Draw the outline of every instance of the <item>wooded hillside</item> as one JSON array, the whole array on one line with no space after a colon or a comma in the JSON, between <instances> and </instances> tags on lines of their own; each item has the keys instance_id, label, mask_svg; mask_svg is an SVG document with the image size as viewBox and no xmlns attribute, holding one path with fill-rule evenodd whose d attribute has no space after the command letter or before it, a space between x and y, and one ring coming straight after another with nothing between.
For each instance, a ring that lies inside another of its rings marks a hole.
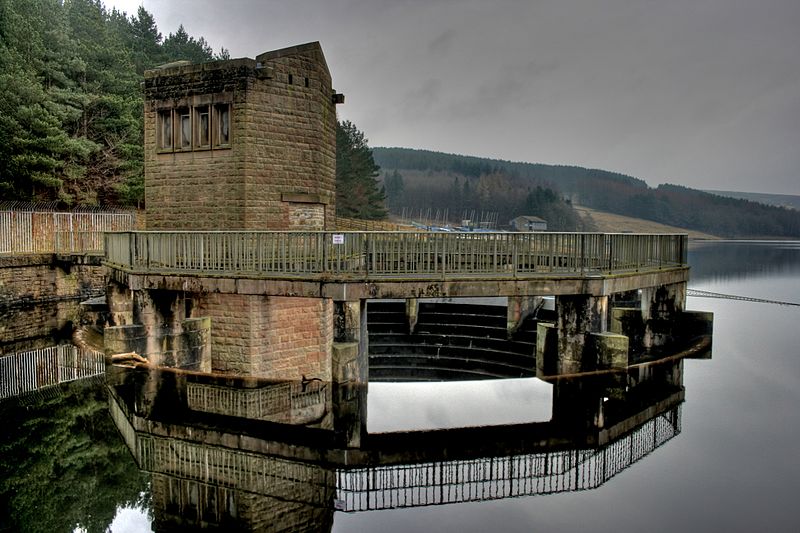
<instances>
[{"instance_id":1,"label":"wooded hillside","mask_svg":"<svg viewBox=\"0 0 800 533\"><path fill-rule=\"evenodd\" d=\"M721 196L667 183L651 189L642 179L602 170L506 161L400 148L373 148L375 162L383 168L388 205L395 214L405 205L420 203L447 207L468 197L486 208L502 210L505 215L500 220L509 220L519 214L534 215L555 222L549 229L587 229L574 212L571 205L579 205L598 210L690 229L729 238L767 237L800 238L800 211ZM553 215L551 210L556 208L571 215Z\"/></svg>"},{"instance_id":2,"label":"wooded hillside","mask_svg":"<svg viewBox=\"0 0 800 533\"><path fill-rule=\"evenodd\" d=\"M137 205L143 199L142 134L143 103L140 87L144 70L168 62L185 59L197 62L227 57L225 49L215 55L205 39L191 37L182 26L163 38L151 14L141 6L135 16L129 17L115 10L109 11L97 0L0 0L0 198L7 200L56 201L63 205L84 204Z\"/></svg>"}]
</instances>

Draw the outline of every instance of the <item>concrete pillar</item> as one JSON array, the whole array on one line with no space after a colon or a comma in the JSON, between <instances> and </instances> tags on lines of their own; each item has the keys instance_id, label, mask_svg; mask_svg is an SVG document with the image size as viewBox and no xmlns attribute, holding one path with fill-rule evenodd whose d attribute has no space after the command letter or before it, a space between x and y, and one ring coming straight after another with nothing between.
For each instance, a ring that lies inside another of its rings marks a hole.
<instances>
[{"instance_id":1,"label":"concrete pillar","mask_svg":"<svg viewBox=\"0 0 800 533\"><path fill-rule=\"evenodd\" d=\"M509 296L507 307L507 331L509 336L518 330L525 319L532 315L535 315L544 304L544 298L539 296Z\"/></svg>"},{"instance_id":2,"label":"concrete pillar","mask_svg":"<svg viewBox=\"0 0 800 533\"><path fill-rule=\"evenodd\" d=\"M366 300L334 302L334 340L332 348L332 376L334 396L334 425L337 440L347 447L360 447L361 436L366 433L366 397L369 372Z\"/></svg>"},{"instance_id":3,"label":"concrete pillar","mask_svg":"<svg viewBox=\"0 0 800 533\"><path fill-rule=\"evenodd\" d=\"M419 303L417 298L407 298L406 301L406 315L408 326L408 330L409 334L413 334L415 330L418 319Z\"/></svg>"},{"instance_id":4,"label":"concrete pillar","mask_svg":"<svg viewBox=\"0 0 800 533\"><path fill-rule=\"evenodd\" d=\"M600 333L589 333L587 339L587 353L596 355L596 364L598 368L624 368L628 366L629 362L629 341L627 336L605 332Z\"/></svg>"},{"instance_id":5,"label":"concrete pillar","mask_svg":"<svg viewBox=\"0 0 800 533\"><path fill-rule=\"evenodd\" d=\"M182 368L190 369L205 372L211 372L211 320L208 316L207 317L193 318L184 320L182 325L183 333L181 356L178 366Z\"/></svg>"},{"instance_id":6,"label":"concrete pillar","mask_svg":"<svg viewBox=\"0 0 800 533\"><path fill-rule=\"evenodd\" d=\"M346 343L353 342L358 344L359 348L359 354L366 357L368 350L368 336L367 325L366 300L357 300L355 301L348 301L334 302L334 342L342 342Z\"/></svg>"},{"instance_id":7,"label":"concrete pillar","mask_svg":"<svg viewBox=\"0 0 800 533\"><path fill-rule=\"evenodd\" d=\"M588 295L568 295L556 297L556 307L558 339L558 362L556 370L558 374L576 373L586 370L592 370L594 366L594 361L585 361L584 354L587 333L601 333L607 331L607 297L596 297Z\"/></svg>"},{"instance_id":8,"label":"concrete pillar","mask_svg":"<svg viewBox=\"0 0 800 533\"><path fill-rule=\"evenodd\" d=\"M185 293L177 291L155 290L136 290L134 294L134 322L144 325L147 333L147 343L146 352L154 364L172 367L180 367L182 344L183 322L186 317L186 310Z\"/></svg>"},{"instance_id":9,"label":"concrete pillar","mask_svg":"<svg viewBox=\"0 0 800 533\"><path fill-rule=\"evenodd\" d=\"M540 322L537 324L536 349L536 373L537 377L542 377L555 375L557 371L558 349L558 336L555 324L551 323Z\"/></svg>"},{"instance_id":10,"label":"concrete pillar","mask_svg":"<svg viewBox=\"0 0 800 533\"><path fill-rule=\"evenodd\" d=\"M133 352L142 356L146 353L147 335L144 325L140 325L128 324L130 325L111 326L104 328L104 351L108 359L113 355Z\"/></svg>"},{"instance_id":11,"label":"concrete pillar","mask_svg":"<svg viewBox=\"0 0 800 533\"><path fill-rule=\"evenodd\" d=\"M115 282L111 281L107 284L106 295L106 300L109 310L111 325L118 326L133 324L134 319L133 294L128 288L122 286Z\"/></svg>"},{"instance_id":12,"label":"concrete pillar","mask_svg":"<svg viewBox=\"0 0 800 533\"><path fill-rule=\"evenodd\" d=\"M644 323L644 329L642 341L645 350L666 345L675 340L676 336L677 317L685 310L687 282L673 284L654 287L641 288L641 312Z\"/></svg>"},{"instance_id":13,"label":"concrete pillar","mask_svg":"<svg viewBox=\"0 0 800 533\"><path fill-rule=\"evenodd\" d=\"M642 317L640 308L617 307L613 309L611 313L612 317L609 326L609 332L616 334L623 335L628 338L629 356L629 364L633 364L639 360L639 356L643 350L643 344L644 322Z\"/></svg>"}]
</instances>

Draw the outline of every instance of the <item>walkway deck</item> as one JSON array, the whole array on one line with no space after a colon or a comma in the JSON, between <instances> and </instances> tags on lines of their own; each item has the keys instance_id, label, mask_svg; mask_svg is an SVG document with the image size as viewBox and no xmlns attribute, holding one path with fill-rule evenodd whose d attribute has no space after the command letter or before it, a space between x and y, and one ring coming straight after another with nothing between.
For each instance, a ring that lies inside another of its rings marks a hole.
<instances>
[{"instance_id":1,"label":"walkway deck","mask_svg":"<svg viewBox=\"0 0 800 533\"><path fill-rule=\"evenodd\" d=\"M106 263L112 270L112 277L134 289L202 290L229 293L342 298L367 298L558 294L608 294L645 286L687 281L687 235L564 233L296 232L125 232L106 235Z\"/></svg>"}]
</instances>

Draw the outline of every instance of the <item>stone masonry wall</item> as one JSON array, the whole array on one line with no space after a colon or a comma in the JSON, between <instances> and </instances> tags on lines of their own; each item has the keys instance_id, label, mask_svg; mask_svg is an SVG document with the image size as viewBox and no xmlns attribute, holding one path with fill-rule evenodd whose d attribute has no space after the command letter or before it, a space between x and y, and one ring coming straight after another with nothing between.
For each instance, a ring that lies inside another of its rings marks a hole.
<instances>
[{"instance_id":1,"label":"stone masonry wall","mask_svg":"<svg viewBox=\"0 0 800 533\"><path fill-rule=\"evenodd\" d=\"M160 151L157 143L158 111L204 104L231 103L231 127L244 123L245 104L248 85L252 83L255 62L249 59L181 67L169 70L170 76L161 76L159 71L149 71L145 76L144 149L146 216L147 228L153 230L179 229L186 230L241 229L245 227L244 218L245 194L243 168L247 146L238 142L236 130L232 131L232 141L229 148L166 152Z\"/></svg>"},{"instance_id":2,"label":"stone masonry wall","mask_svg":"<svg viewBox=\"0 0 800 533\"><path fill-rule=\"evenodd\" d=\"M103 293L105 272L103 267L91 264L77 264L67 260L60 260L53 254L0 257L0 354L52 345L49 339L79 319L81 314L78 304L82 299L99 295ZM80 263L84 258L78 258ZM43 337L48 341L43 343Z\"/></svg>"},{"instance_id":3,"label":"stone masonry wall","mask_svg":"<svg viewBox=\"0 0 800 533\"><path fill-rule=\"evenodd\" d=\"M270 71L271 78L255 84L248 100L246 123L242 125L243 142L249 147L245 168L248 227L256 227L260 221L268 221L271 227L288 228L281 202L314 203L324 207L326 220L333 222L335 191L335 139L336 115L330 76L321 49L315 44L262 54L255 59Z\"/></svg>"},{"instance_id":4,"label":"stone masonry wall","mask_svg":"<svg viewBox=\"0 0 800 533\"><path fill-rule=\"evenodd\" d=\"M0 258L0 307L19 306L49 301L96 296L103 293L105 272L104 267L90 264L76 264L67 260L60 260L55 256L46 254Z\"/></svg>"},{"instance_id":5,"label":"stone masonry wall","mask_svg":"<svg viewBox=\"0 0 800 533\"><path fill-rule=\"evenodd\" d=\"M262 54L256 60L244 59L180 66L145 73L145 174L148 229L177 229L278 230L296 228L322 229L333 223L335 191L335 138L336 116L330 77L319 43L310 44ZM159 111L230 102L231 108L231 139L228 147L213 147L201 150L160 150L158 145ZM312 204L323 217L300 217L289 207L295 204Z\"/></svg>"},{"instance_id":6,"label":"stone masonry wall","mask_svg":"<svg viewBox=\"0 0 800 533\"><path fill-rule=\"evenodd\" d=\"M82 319L82 311L78 300L67 300L46 302L20 307L0 307L0 356L18 352L53 346L55 340L70 337L73 327Z\"/></svg>"},{"instance_id":7,"label":"stone masonry wall","mask_svg":"<svg viewBox=\"0 0 800 533\"><path fill-rule=\"evenodd\" d=\"M212 371L224 373L257 375L277 379L293 379L317 377L326 381L330 379L330 353L333 331L333 306L330 300L303 298L269 297L212 293L197 298L199 315L211 317Z\"/></svg>"}]
</instances>

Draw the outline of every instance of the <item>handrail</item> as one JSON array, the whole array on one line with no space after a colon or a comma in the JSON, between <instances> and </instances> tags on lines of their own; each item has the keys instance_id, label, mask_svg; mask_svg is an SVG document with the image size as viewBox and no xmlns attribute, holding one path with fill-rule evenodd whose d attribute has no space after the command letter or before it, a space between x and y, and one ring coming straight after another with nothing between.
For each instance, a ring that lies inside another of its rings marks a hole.
<instances>
[{"instance_id":1,"label":"handrail","mask_svg":"<svg viewBox=\"0 0 800 533\"><path fill-rule=\"evenodd\" d=\"M139 273L207 274L240 277L340 277L364 279L387 278L441 278L479 276L528 277L546 274L587 276L681 267L685 265L686 234L573 233L500 233L360 232L238 231L108 232L105 237L106 261L109 265Z\"/></svg>"}]
</instances>

